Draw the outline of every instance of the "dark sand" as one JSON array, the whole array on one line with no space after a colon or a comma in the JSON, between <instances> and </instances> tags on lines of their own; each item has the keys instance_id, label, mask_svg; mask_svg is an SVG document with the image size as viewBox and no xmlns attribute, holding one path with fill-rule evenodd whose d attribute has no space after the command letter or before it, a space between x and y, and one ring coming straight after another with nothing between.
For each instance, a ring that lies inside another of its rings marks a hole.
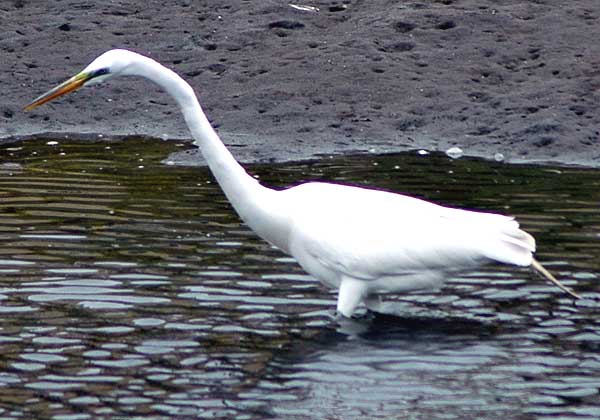
<instances>
[{"instance_id":1,"label":"dark sand","mask_svg":"<svg viewBox=\"0 0 600 420\"><path fill-rule=\"evenodd\" d=\"M0 138L7 140L44 133L85 134L92 138L138 134L166 138L190 138L187 130L171 98L141 79L116 79L107 86L84 89L62 100L25 114L21 108L30 100L82 69L88 62L109 48L122 47L150 55L178 72L194 86L207 114L235 155L244 161L303 159L330 153L385 152L413 149L445 150L456 144L468 154L491 158L501 152L510 161L547 161L600 166L599 130L600 74L600 2L589 0L560 1L550 0L324 1L128 1L118 2L4 0L0 5L0 84L3 96L0 105ZM316 6L318 11L299 10L289 4Z\"/></svg>"}]
</instances>

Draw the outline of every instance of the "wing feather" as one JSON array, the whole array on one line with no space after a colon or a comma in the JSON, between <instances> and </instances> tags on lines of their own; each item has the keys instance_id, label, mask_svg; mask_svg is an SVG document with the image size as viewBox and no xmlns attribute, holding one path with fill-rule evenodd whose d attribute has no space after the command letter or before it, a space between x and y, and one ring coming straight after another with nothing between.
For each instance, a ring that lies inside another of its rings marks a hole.
<instances>
[{"instance_id":1,"label":"wing feather","mask_svg":"<svg viewBox=\"0 0 600 420\"><path fill-rule=\"evenodd\" d=\"M496 214L476 212L445 207L412 197L379 191L333 184L311 183L292 188L297 208L294 213L292 234L295 245L327 268L343 274L366 280L375 279L385 276L395 276L427 270L454 270L478 265L485 259L525 266L531 264L532 253L535 249L535 241L530 235L520 229L518 224L513 218Z\"/></svg>"}]
</instances>

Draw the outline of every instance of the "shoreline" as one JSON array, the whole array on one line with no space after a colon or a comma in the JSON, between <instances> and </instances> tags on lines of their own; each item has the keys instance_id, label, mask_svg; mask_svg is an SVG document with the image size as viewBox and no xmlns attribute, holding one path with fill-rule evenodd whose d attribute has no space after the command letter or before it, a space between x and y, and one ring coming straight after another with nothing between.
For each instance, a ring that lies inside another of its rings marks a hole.
<instances>
[{"instance_id":1,"label":"shoreline","mask_svg":"<svg viewBox=\"0 0 600 420\"><path fill-rule=\"evenodd\" d=\"M85 88L68 97L25 114L21 108L32 99L77 72L98 55L111 48L127 48L152 57L179 73L196 91L208 117L236 157L243 162L289 161L356 153L389 153L420 149L443 152L454 146L462 148L464 155L492 159L497 152L504 155L506 163L552 163L600 168L600 44L600 4L591 6L584 0L575 0L567 6L507 0L501 4L486 5L474 0L399 4L390 0L375 0L366 4L347 1L334 7L327 1L314 1L314 8L296 9L284 1L213 5L190 3L165 6L160 2L135 0L126 4L91 4L85 7L71 0L59 4L17 2L6 6L0 46L4 58L0 64L0 83L5 89L0 111L0 142L49 134L111 139L129 135L183 140L191 138L171 98L144 80L122 77L104 86Z\"/></svg>"},{"instance_id":2,"label":"shoreline","mask_svg":"<svg viewBox=\"0 0 600 420\"><path fill-rule=\"evenodd\" d=\"M508 165L526 165L568 168L596 169L600 168L600 162L594 159L590 160L585 160L577 156L571 159L560 160L528 158L516 158L508 156L497 157L498 152L493 153L485 149L470 153L464 150L457 156L453 156L449 149L445 150L409 147L398 147L398 145L387 145L362 149L334 149L322 148L315 151L311 150L299 152L295 151L283 153L278 150L271 152L248 147L244 142L231 143L226 141L240 136L236 135L220 134L228 148L239 162L245 165L264 164L281 164L314 161L332 157L379 155L389 155L407 153L422 154L424 158L430 154L446 155L450 159L471 158ZM65 141L114 142L124 142L130 139L139 138L157 141L183 142L192 146L193 138L169 138L146 135L129 134L115 135L107 135L100 133L45 132L37 134L0 138L0 145L11 144L32 140ZM199 148L194 147L180 152L175 152L164 158L172 164L180 166L198 167L207 166Z\"/></svg>"}]
</instances>

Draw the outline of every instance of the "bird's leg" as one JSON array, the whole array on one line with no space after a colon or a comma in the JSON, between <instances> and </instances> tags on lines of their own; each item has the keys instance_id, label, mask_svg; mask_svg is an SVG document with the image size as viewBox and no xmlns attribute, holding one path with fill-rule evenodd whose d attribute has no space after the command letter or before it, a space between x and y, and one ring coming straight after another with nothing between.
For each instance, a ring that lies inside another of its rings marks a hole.
<instances>
[{"instance_id":1,"label":"bird's leg","mask_svg":"<svg viewBox=\"0 0 600 420\"><path fill-rule=\"evenodd\" d=\"M370 294L366 296L364 300L368 311L375 312L381 312L382 304L382 302L381 295L377 294Z\"/></svg>"},{"instance_id":2,"label":"bird's leg","mask_svg":"<svg viewBox=\"0 0 600 420\"><path fill-rule=\"evenodd\" d=\"M565 286L559 281L535 259L532 259L532 266L536 272L540 273L543 277L551 282L575 299L581 299L581 296L574 292L572 290Z\"/></svg>"},{"instance_id":3,"label":"bird's leg","mask_svg":"<svg viewBox=\"0 0 600 420\"><path fill-rule=\"evenodd\" d=\"M344 316L350 318L358 306L367 294L368 285L363 281L348 277L343 277L340 284L338 296L337 311Z\"/></svg>"}]
</instances>

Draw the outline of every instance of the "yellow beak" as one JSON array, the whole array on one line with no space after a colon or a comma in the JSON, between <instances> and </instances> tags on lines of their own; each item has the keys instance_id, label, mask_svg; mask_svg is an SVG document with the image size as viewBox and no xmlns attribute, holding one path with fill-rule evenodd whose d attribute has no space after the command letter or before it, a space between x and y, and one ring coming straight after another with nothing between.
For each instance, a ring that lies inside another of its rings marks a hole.
<instances>
[{"instance_id":1,"label":"yellow beak","mask_svg":"<svg viewBox=\"0 0 600 420\"><path fill-rule=\"evenodd\" d=\"M29 111L43 104L77 89L83 85L87 81L91 78L90 74L88 73L81 72L42 95L26 106L24 108L25 111Z\"/></svg>"}]
</instances>

